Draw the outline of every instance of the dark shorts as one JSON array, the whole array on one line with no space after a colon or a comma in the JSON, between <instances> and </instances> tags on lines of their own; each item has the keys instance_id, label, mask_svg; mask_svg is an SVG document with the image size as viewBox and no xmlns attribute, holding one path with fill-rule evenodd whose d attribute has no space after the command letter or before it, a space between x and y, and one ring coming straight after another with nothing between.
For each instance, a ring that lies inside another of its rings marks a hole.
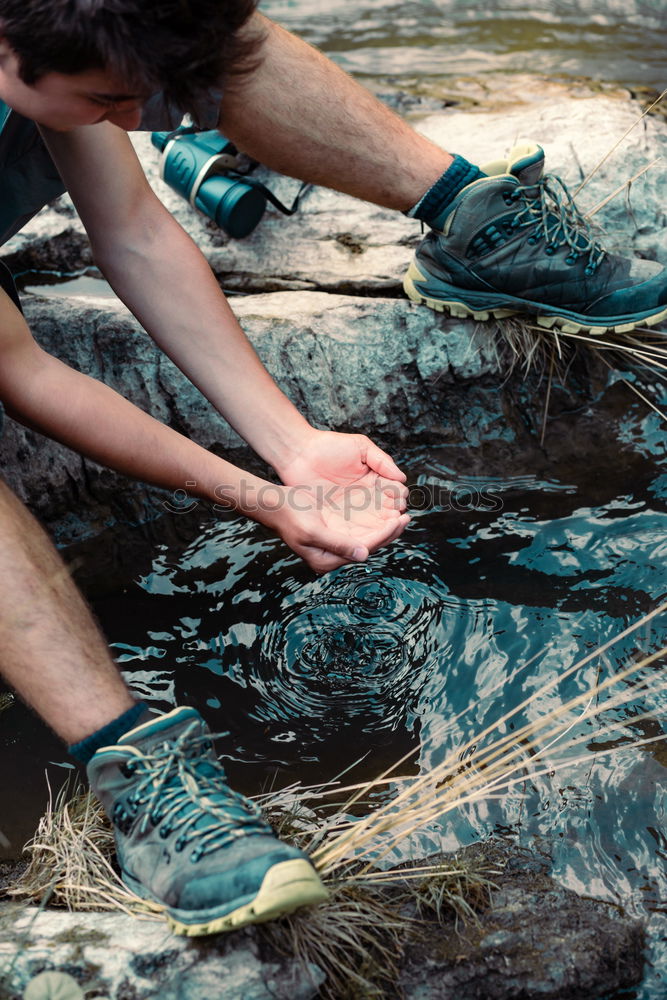
<instances>
[{"instance_id":1,"label":"dark shorts","mask_svg":"<svg viewBox=\"0 0 667 1000\"><path fill-rule=\"evenodd\" d=\"M0 286L12 300L22 312L21 304L18 293L11 273L5 264L0 259ZM2 436L4 420L4 409L0 400L0 437Z\"/></svg>"},{"instance_id":2,"label":"dark shorts","mask_svg":"<svg viewBox=\"0 0 667 1000\"><path fill-rule=\"evenodd\" d=\"M21 303L13 277L7 266L0 259L0 287L12 300L18 309L22 311Z\"/></svg>"}]
</instances>

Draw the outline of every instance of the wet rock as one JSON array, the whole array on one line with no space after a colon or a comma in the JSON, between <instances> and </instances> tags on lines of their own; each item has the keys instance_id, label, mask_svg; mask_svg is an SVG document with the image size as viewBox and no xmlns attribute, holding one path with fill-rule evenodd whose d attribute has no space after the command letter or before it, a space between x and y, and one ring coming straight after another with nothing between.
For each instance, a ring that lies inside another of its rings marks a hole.
<instances>
[{"instance_id":1,"label":"wet rock","mask_svg":"<svg viewBox=\"0 0 667 1000\"><path fill-rule=\"evenodd\" d=\"M641 98L647 105L659 96L649 88L637 88L631 92L627 87L584 77L578 78L568 74L561 77L531 73L494 71L488 74L467 75L460 73L450 76L412 76L399 73L381 77L365 77L358 72L357 79L381 100L402 116L417 124L428 115L435 113L481 110L507 113L508 108L542 103L603 96L625 102L634 97Z\"/></svg>"},{"instance_id":2,"label":"wet rock","mask_svg":"<svg viewBox=\"0 0 667 1000\"><path fill-rule=\"evenodd\" d=\"M26 864L24 861L2 861L0 864L0 896L8 888L12 885L14 880L25 870Z\"/></svg>"},{"instance_id":3,"label":"wet rock","mask_svg":"<svg viewBox=\"0 0 667 1000\"><path fill-rule=\"evenodd\" d=\"M0 907L0 964L4 969L16 954L11 975L0 983L0 995L18 999L30 978L45 970L57 970L70 974L90 996L103 993L112 1000L145 1000L159 996L160 1000L200 1000L224 995L227 1000L310 1000L316 996L325 976L313 964L306 967L291 959L262 960L255 931L242 931L232 935L192 941L172 935L164 924L153 919L139 920L121 913L66 913L53 910L39 913L36 908L3 903Z\"/></svg>"},{"instance_id":4,"label":"wet rock","mask_svg":"<svg viewBox=\"0 0 667 1000\"><path fill-rule=\"evenodd\" d=\"M5 258L15 275L28 271L75 273L93 266L92 251L86 234L76 216L73 224L71 219L66 228L51 235L49 226L46 232L24 241L21 249L6 254ZM41 224L42 218L46 218L51 210L47 208L31 225ZM61 201L66 201L65 195Z\"/></svg>"},{"instance_id":5,"label":"wet rock","mask_svg":"<svg viewBox=\"0 0 667 1000\"><path fill-rule=\"evenodd\" d=\"M467 859L480 858L503 873L492 876L495 886L489 908L478 915L478 923L456 928L453 920L443 928L435 926L416 933L407 948L400 983L408 1000L524 1000L538 997L542 1000L586 1000L640 983L643 969L644 928L641 922L633 919L611 904L582 898L550 878L548 861L534 854L493 844L464 849L457 857Z\"/></svg>"},{"instance_id":6,"label":"wet rock","mask_svg":"<svg viewBox=\"0 0 667 1000\"><path fill-rule=\"evenodd\" d=\"M665 10L661 0L585 0L559 0L554 4L553 0L531 0L530 8L533 13L542 12L553 15L555 11L561 19L567 19L571 17L580 18L586 22L591 18L595 18L595 24L614 24L621 20L634 19L647 26L657 26L665 21ZM502 0L502 5L493 2L488 6L491 10L500 5L503 11L516 11L522 13L526 12L526 0ZM449 0L447 5L454 9L466 7L467 0Z\"/></svg>"}]
</instances>

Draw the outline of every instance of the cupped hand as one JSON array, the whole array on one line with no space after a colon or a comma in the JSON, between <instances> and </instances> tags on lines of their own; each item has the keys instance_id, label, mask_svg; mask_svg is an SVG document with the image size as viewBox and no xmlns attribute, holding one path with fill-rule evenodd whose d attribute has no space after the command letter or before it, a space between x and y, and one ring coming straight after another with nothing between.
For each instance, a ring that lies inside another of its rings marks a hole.
<instances>
[{"instance_id":1,"label":"cupped hand","mask_svg":"<svg viewBox=\"0 0 667 1000\"><path fill-rule=\"evenodd\" d=\"M376 549L395 540L408 524L410 518L405 512L408 494L404 475L388 454L363 435L313 430L297 454L277 470L284 484L289 487L279 522L273 528L316 572L325 572L351 561L364 561Z\"/></svg>"},{"instance_id":2,"label":"cupped hand","mask_svg":"<svg viewBox=\"0 0 667 1000\"><path fill-rule=\"evenodd\" d=\"M409 516L395 508L390 512L386 507L380 515L368 505L368 493L366 489L360 492L353 487L338 487L335 493L328 487L328 496L316 487L312 489L300 486L286 489L284 502L279 509L265 514L262 520L270 527L317 573L324 573L350 562L364 562L375 549L391 542L400 535L409 521Z\"/></svg>"}]
</instances>

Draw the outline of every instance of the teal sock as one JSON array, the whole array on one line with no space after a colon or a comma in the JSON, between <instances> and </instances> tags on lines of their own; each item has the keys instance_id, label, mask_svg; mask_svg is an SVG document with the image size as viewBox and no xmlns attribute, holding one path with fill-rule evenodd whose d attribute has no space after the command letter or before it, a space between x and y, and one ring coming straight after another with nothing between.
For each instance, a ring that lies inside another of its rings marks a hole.
<instances>
[{"instance_id":1,"label":"teal sock","mask_svg":"<svg viewBox=\"0 0 667 1000\"><path fill-rule=\"evenodd\" d=\"M474 181L487 176L477 167L461 156L456 155L451 165L412 208L406 214L410 217L419 219L434 229L443 229L449 206L458 193L465 187Z\"/></svg>"},{"instance_id":2,"label":"teal sock","mask_svg":"<svg viewBox=\"0 0 667 1000\"><path fill-rule=\"evenodd\" d=\"M93 756L101 747L114 744L124 735L136 725L139 719L144 713L149 711L148 706L143 702L138 702L115 719L82 740L68 747L69 754L83 764L87 764Z\"/></svg>"}]
</instances>

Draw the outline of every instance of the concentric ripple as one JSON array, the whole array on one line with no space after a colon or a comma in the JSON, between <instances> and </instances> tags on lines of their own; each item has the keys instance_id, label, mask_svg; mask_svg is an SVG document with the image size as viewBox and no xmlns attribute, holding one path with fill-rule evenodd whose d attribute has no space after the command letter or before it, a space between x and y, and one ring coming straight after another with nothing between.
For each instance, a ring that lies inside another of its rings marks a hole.
<instances>
[{"instance_id":1,"label":"concentric ripple","mask_svg":"<svg viewBox=\"0 0 667 1000\"><path fill-rule=\"evenodd\" d=\"M293 555L285 557L281 543L249 532L238 519L213 524L174 562L165 555L158 558L142 586L156 597L156 608L167 601L177 613L170 626L148 632L152 645L118 644L127 678L144 697L152 697L147 661L160 659L153 680L156 699L165 697L165 654L175 665L174 699L200 706L216 730L231 732L228 754L244 761L269 757L271 744L278 744L283 764L345 757L346 764L383 746L414 740L420 708L420 694L431 675L439 673L443 651L461 649L476 626L477 614L453 597L439 577L438 563L426 552L405 544L375 555L367 566L350 566L315 580ZM138 671L131 670L131 658L136 658Z\"/></svg>"},{"instance_id":2,"label":"concentric ripple","mask_svg":"<svg viewBox=\"0 0 667 1000\"><path fill-rule=\"evenodd\" d=\"M363 728L395 729L414 705L422 683L423 672L431 652L429 642L438 607L433 595L409 581L381 579L378 567L368 574L354 567L314 593L286 603L281 616L272 619L261 632L256 670L266 696L261 709L264 718L292 718L306 714L318 724L322 716L336 716L348 722L358 718Z\"/></svg>"}]
</instances>

